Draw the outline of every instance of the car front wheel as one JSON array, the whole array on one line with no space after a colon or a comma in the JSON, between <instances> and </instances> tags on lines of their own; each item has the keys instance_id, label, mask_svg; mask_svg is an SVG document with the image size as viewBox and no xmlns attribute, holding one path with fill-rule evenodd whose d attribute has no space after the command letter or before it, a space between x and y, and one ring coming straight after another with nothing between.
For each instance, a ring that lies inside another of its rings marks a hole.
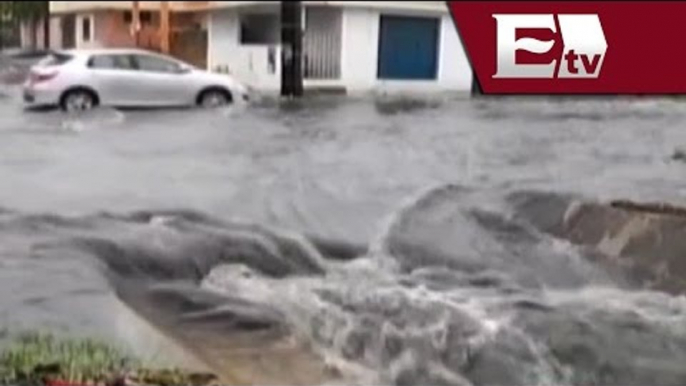
<instances>
[{"instance_id":1,"label":"car front wheel","mask_svg":"<svg viewBox=\"0 0 686 386\"><path fill-rule=\"evenodd\" d=\"M61 98L60 106L64 112L76 112L89 110L96 106L97 102L97 99L93 93L87 90L81 89L69 91Z\"/></svg>"},{"instance_id":2,"label":"car front wheel","mask_svg":"<svg viewBox=\"0 0 686 386\"><path fill-rule=\"evenodd\" d=\"M200 107L207 108L215 108L225 106L231 104L232 100L230 93L224 90L216 89L211 89L203 92L198 99L198 103Z\"/></svg>"}]
</instances>

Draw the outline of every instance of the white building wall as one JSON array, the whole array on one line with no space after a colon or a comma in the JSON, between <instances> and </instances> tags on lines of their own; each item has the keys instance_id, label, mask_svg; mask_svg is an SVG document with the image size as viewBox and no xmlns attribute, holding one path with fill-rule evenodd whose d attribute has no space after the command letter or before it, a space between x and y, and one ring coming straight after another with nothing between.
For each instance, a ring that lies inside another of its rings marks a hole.
<instances>
[{"instance_id":1,"label":"white building wall","mask_svg":"<svg viewBox=\"0 0 686 386\"><path fill-rule=\"evenodd\" d=\"M472 87L473 77L473 73L465 51L453 20L449 14L442 17L442 25L440 31L440 39L439 48L440 56L438 76L442 84L446 87L457 90L470 92Z\"/></svg>"},{"instance_id":2,"label":"white building wall","mask_svg":"<svg viewBox=\"0 0 686 386\"><path fill-rule=\"evenodd\" d=\"M239 27L237 13L228 10L211 12L208 18L208 69L214 69L219 66L227 66L233 63L231 52L236 51L238 44L238 31Z\"/></svg>"},{"instance_id":3,"label":"white building wall","mask_svg":"<svg viewBox=\"0 0 686 386\"><path fill-rule=\"evenodd\" d=\"M378 56L379 22L379 12L376 10L361 8L344 9L343 15L342 42L342 55L341 82L349 92L359 92L368 91L375 87L377 81L376 76Z\"/></svg>"},{"instance_id":4,"label":"white building wall","mask_svg":"<svg viewBox=\"0 0 686 386\"><path fill-rule=\"evenodd\" d=\"M449 91L462 91L467 92L471 91L472 71L450 14L442 14L415 12L411 13L386 10L357 8L348 8L344 10L343 23L343 35L342 82L350 92L357 92L374 91L378 92ZM403 80L381 80L377 78L380 18L382 14L393 15L435 16L441 19L438 48L438 66L437 79L429 81Z\"/></svg>"},{"instance_id":5,"label":"white building wall","mask_svg":"<svg viewBox=\"0 0 686 386\"><path fill-rule=\"evenodd\" d=\"M374 92L385 93L455 91L469 93L472 85L472 72L451 17L447 12L416 10L393 11L376 8L352 7L345 7L342 16L342 27L341 78L337 80L315 81L305 81L305 86L342 86L351 94ZM441 19L438 50L439 54L437 79L429 81L404 80L379 80L377 76L380 18L381 14L400 15L435 16ZM237 9L223 9L211 12L208 30L209 37L208 58L209 69L215 70L219 67L228 66L229 72L252 87L267 92L277 92L280 87L280 49L276 46L276 70L273 74L268 71L268 46L260 45L241 45L239 41L240 24Z\"/></svg>"},{"instance_id":6,"label":"white building wall","mask_svg":"<svg viewBox=\"0 0 686 386\"><path fill-rule=\"evenodd\" d=\"M236 10L216 10L210 14L208 26L208 69L215 71L222 71L227 67L230 74L255 89L267 92L278 92L280 88L280 50L279 46L255 45L240 45L240 30L239 15ZM274 50L275 61L274 72L270 72L268 56L270 49Z\"/></svg>"}]
</instances>

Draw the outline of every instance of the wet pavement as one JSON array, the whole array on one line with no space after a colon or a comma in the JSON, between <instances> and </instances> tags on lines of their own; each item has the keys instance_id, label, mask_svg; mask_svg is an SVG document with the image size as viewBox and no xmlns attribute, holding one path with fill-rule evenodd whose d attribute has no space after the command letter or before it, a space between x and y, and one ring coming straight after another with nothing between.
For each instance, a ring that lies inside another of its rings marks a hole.
<instances>
[{"instance_id":1,"label":"wet pavement","mask_svg":"<svg viewBox=\"0 0 686 386\"><path fill-rule=\"evenodd\" d=\"M16 88L7 86L0 104L0 207L5 208L0 224L2 245L1 324L10 328L33 325L66 331L101 333L135 346L144 328L129 322L116 323L120 302L235 383L315 384L334 379L382 384L523 385L554 383L575 385L684 384L686 375L678 364L686 360L686 307L682 296L645 290L645 280L612 265L550 230L551 214L569 209L568 194L592 200L624 199L686 203L686 164L672 157L686 142L686 103L676 99L466 99L444 95L422 100L322 97L287 103L266 100L247 107L213 111L185 110L124 111L101 109L73 118L56 111L26 112L20 105ZM344 243L339 249L359 257L349 262L331 255L331 243L316 244L315 237ZM532 208L520 205L522 199L550 205Z\"/></svg>"}]
</instances>

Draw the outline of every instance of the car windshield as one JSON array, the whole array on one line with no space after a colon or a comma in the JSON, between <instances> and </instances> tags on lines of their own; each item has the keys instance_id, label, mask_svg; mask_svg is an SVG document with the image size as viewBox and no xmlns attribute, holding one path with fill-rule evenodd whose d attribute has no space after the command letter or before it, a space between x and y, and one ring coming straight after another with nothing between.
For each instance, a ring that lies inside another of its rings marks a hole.
<instances>
[{"instance_id":1,"label":"car windshield","mask_svg":"<svg viewBox=\"0 0 686 386\"><path fill-rule=\"evenodd\" d=\"M73 55L62 53L52 53L41 59L37 64L37 66L40 67L57 66L62 65L68 62L73 59Z\"/></svg>"}]
</instances>

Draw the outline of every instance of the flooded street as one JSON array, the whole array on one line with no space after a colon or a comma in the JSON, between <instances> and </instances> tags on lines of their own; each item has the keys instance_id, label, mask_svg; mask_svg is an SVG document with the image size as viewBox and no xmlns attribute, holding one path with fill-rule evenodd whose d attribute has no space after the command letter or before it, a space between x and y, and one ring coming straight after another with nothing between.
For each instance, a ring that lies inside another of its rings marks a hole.
<instances>
[{"instance_id":1,"label":"flooded street","mask_svg":"<svg viewBox=\"0 0 686 386\"><path fill-rule=\"evenodd\" d=\"M364 241L377 232L379 222L407 199L432 186L453 183L496 191L532 188L565 192L582 192L594 197L663 199L678 203L684 195L683 164L669 161L675 150L686 143L686 133L683 129L686 106L677 101L637 100L633 101L465 100L389 104L367 100L323 99L282 106L267 104L242 111L206 112L192 110L170 111L96 111L80 119L68 119L59 112L24 113L13 100L3 102L0 149L2 158L0 200L6 208L57 214L85 214L104 210L116 212L152 208L193 209L226 218L241 217L255 221Z\"/></svg>"},{"instance_id":2,"label":"flooded street","mask_svg":"<svg viewBox=\"0 0 686 386\"><path fill-rule=\"evenodd\" d=\"M322 384L328 382L399 385L425 384L442 385L683 385L686 381L686 312L684 263L676 260L683 249L665 247L665 260L656 250L644 250L617 236L629 227L608 236L581 223L633 221L604 207L573 212L577 204L618 199L686 205L686 164L672 158L686 143L686 103L667 99L468 99L440 96L421 101L321 97L288 103L264 101L248 107L216 111L181 110L137 111L97 110L74 119L56 111L23 112L16 89L8 87L0 104L0 323L9 330L33 327L76 333L103 334L154 356L188 355L221 373L226 382L241 384ZM651 256L662 268L616 263L608 257Z\"/></svg>"}]
</instances>

